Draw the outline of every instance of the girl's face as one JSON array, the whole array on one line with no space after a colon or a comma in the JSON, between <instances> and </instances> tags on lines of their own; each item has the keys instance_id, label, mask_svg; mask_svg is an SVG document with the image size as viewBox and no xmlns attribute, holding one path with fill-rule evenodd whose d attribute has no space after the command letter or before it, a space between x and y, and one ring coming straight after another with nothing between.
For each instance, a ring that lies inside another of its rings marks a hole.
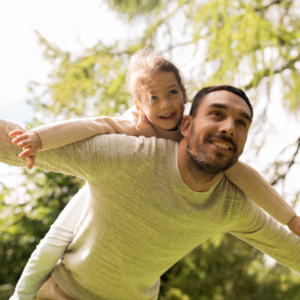
<instances>
[{"instance_id":1,"label":"girl's face","mask_svg":"<svg viewBox=\"0 0 300 300\"><path fill-rule=\"evenodd\" d=\"M176 129L178 127L178 123L182 120L184 108L184 104L186 103L186 95L182 91L176 78L173 72L159 71L149 76L149 85L148 96L144 96L139 103L136 99L135 104L138 110L141 110L146 116L151 123L163 129L168 130Z\"/></svg>"}]
</instances>

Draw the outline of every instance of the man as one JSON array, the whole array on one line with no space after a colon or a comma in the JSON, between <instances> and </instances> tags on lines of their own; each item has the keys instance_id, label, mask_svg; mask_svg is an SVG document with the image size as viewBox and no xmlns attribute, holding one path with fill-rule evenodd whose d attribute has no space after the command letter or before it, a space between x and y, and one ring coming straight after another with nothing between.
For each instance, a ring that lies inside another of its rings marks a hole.
<instances>
[{"instance_id":1,"label":"man","mask_svg":"<svg viewBox=\"0 0 300 300\"><path fill-rule=\"evenodd\" d=\"M179 144L168 140L118 135L106 135L93 137L84 141L57 149L39 153L36 160L37 166L74 175L87 180L89 187L89 199L73 241L63 259L52 272L52 277L65 296L75 299L119 300L146 299L157 299L161 275L176 262L198 245L217 234L228 232L248 242L296 271L300 272L300 239L286 231L266 215L221 173L237 161L243 150L252 118L252 108L247 97L241 90L225 85L209 87L200 91L194 99L190 115L185 117L182 122L182 132L184 137ZM11 143L7 133L17 128L16 124L1 121L0 160L11 165L25 166L25 162L20 161L17 156L19 149Z\"/></svg>"}]
</instances>

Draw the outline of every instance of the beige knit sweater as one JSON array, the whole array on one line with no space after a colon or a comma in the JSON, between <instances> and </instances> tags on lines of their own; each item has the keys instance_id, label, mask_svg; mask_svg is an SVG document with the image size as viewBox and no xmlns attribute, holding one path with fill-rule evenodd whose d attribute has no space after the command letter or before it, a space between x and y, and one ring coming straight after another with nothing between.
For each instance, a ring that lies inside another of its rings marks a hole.
<instances>
[{"instance_id":1,"label":"beige knit sweater","mask_svg":"<svg viewBox=\"0 0 300 300\"><path fill-rule=\"evenodd\" d=\"M246 197L244 193L228 180L225 176L221 176L211 189L205 192L194 192L182 181L177 165L177 154L178 144L170 140L109 134L98 136L60 148L38 153L35 166L76 176L87 180L89 193L87 202L73 240L64 256L63 261L54 269L52 276L60 288L69 296L78 300L157 300L161 275L175 263L194 248L208 239L218 234L231 233L249 243L300 273L300 238L288 232L272 219L266 216L261 209ZM11 143L8 132L20 128L18 125L0 120L0 161L8 164L26 167L26 162L18 158L19 148Z\"/></svg>"},{"instance_id":2,"label":"beige knit sweater","mask_svg":"<svg viewBox=\"0 0 300 300\"><path fill-rule=\"evenodd\" d=\"M102 117L90 118L74 119L66 121L48 124L35 128L34 131L39 134L42 142L42 150L47 150L63 146L86 139L93 136L101 134L117 133L135 136L156 137L171 139L178 142L182 137L180 128L176 131L170 131L164 130L151 124L145 117L137 130L136 126L138 118L138 113L135 107L131 107L121 118ZM238 162L225 172L226 177L243 191L249 198L262 208L269 214L282 224L286 225L296 214L292 208L280 195L258 172L248 165L242 162Z\"/></svg>"}]
</instances>

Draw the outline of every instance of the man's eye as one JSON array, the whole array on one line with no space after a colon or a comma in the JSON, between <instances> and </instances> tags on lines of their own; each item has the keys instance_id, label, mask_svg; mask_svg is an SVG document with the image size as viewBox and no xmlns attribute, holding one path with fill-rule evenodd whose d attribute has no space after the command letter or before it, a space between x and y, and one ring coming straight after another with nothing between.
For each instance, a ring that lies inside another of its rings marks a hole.
<instances>
[{"instance_id":1,"label":"man's eye","mask_svg":"<svg viewBox=\"0 0 300 300\"><path fill-rule=\"evenodd\" d=\"M242 120L238 120L237 123L243 126L246 126L246 123Z\"/></svg>"},{"instance_id":2,"label":"man's eye","mask_svg":"<svg viewBox=\"0 0 300 300\"><path fill-rule=\"evenodd\" d=\"M222 116L220 112L214 112L211 114L218 117Z\"/></svg>"}]
</instances>

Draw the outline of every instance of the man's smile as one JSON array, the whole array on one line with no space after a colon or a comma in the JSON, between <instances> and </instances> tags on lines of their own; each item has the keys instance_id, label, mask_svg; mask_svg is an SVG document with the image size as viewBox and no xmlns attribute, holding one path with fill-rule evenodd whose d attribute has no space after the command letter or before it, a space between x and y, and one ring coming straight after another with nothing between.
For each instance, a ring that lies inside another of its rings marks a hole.
<instances>
[{"instance_id":1,"label":"man's smile","mask_svg":"<svg viewBox=\"0 0 300 300\"><path fill-rule=\"evenodd\" d=\"M233 142L231 144L230 142L225 140L222 138L215 137L211 139L210 138L209 143L213 149L217 151L222 153L227 154L235 150L236 148Z\"/></svg>"},{"instance_id":2,"label":"man's smile","mask_svg":"<svg viewBox=\"0 0 300 300\"><path fill-rule=\"evenodd\" d=\"M216 142L210 142L211 147L215 150L219 152L221 152L225 154L227 154L231 152L233 150L227 145L222 143Z\"/></svg>"}]
</instances>

